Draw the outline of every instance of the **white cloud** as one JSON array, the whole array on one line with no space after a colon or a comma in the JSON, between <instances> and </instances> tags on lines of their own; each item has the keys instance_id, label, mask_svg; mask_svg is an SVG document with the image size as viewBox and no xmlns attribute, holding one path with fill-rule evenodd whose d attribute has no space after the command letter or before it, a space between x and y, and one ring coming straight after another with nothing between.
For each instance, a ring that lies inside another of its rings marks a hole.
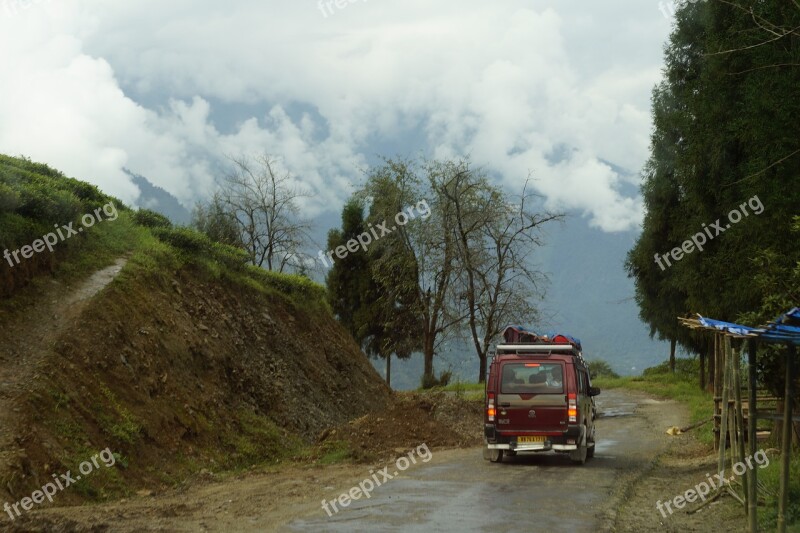
<instances>
[{"instance_id":1,"label":"white cloud","mask_svg":"<svg viewBox=\"0 0 800 533\"><path fill-rule=\"evenodd\" d=\"M431 154L471 153L474 162L501 173L508 184L520 185L530 171L550 205L584 212L592 224L609 231L633 228L641 217L641 201L618 192L623 179L604 160L637 172L647 155L650 89L658 78L662 42L668 29L656 7L620 0L605 3L507 0L497 2L398 0L359 1L323 18L315 2L241 1L234 7L208 0L105 2L98 0L66 0L36 5L14 16L0 16L0 68L15 75L0 77L0 152L23 153L95 183L129 201L138 193L120 169L127 166L188 203L211 188L223 155L265 151L282 156L283 165L320 196L307 206L312 212L338 208L358 180L379 138L400 142L421 134ZM249 105L263 111L222 132L214 123L211 101ZM563 147L570 158L555 161L551 155ZM297 103L319 114L296 114Z\"/></svg>"}]
</instances>

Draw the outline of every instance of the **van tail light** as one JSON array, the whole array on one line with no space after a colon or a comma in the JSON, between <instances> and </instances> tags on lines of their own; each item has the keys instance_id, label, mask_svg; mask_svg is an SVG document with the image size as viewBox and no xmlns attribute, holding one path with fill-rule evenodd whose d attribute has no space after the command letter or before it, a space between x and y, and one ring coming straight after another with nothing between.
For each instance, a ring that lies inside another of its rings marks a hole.
<instances>
[{"instance_id":1,"label":"van tail light","mask_svg":"<svg viewBox=\"0 0 800 533\"><path fill-rule=\"evenodd\" d=\"M496 413L494 393L489 393L488 396L487 415L489 423L495 420Z\"/></svg>"},{"instance_id":2,"label":"van tail light","mask_svg":"<svg viewBox=\"0 0 800 533\"><path fill-rule=\"evenodd\" d=\"M569 422L577 422L577 394L568 394L568 417Z\"/></svg>"}]
</instances>

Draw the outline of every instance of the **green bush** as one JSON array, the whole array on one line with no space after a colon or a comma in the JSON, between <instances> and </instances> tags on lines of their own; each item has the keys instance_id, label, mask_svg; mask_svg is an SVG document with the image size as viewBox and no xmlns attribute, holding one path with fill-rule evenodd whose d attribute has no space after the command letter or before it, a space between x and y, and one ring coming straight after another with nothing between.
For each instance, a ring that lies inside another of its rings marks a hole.
<instances>
[{"instance_id":1,"label":"green bush","mask_svg":"<svg viewBox=\"0 0 800 533\"><path fill-rule=\"evenodd\" d=\"M142 226L150 228L172 228L173 224L168 218L161 214L148 209L140 209L134 213L133 218L134 222Z\"/></svg>"},{"instance_id":2,"label":"green bush","mask_svg":"<svg viewBox=\"0 0 800 533\"><path fill-rule=\"evenodd\" d=\"M16 211L21 215L39 221L55 222L62 224L75 220L84 211L81 203L71 192L60 189L56 189L46 183L37 180L37 182L22 184L20 194L20 204Z\"/></svg>"},{"instance_id":3,"label":"green bush","mask_svg":"<svg viewBox=\"0 0 800 533\"><path fill-rule=\"evenodd\" d=\"M423 375L421 379L421 389L430 389L436 387L447 387L452 377L452 371L443 371L438 378L433 375L429 376Z\"/></svg>"},{"instance_id":4,"label":"green bush","mask_svg":"<svg viewBox=\"0 0 800 533\"><path fill-rule=\"evenodd\" d=\"M211 248L214 258L226 268L234 270L240 270L249 262L249 257L246 251L240 248L218 243L219 242L212 242Z\"/></svg>"},{"instance_id":5,"label":"green bush","mask_svg":"<svg viewBox=\"0 0 800 533\"><path fill-rule=\"evenodd\" d=\"M62 183L78 198L89 205L94 206L99 206L108 202L110 198L104 194L95 186L88 183L79 181L73 178L63 178ZM119 206L122 202L115 202Z\"/></svg>"},{"instance_id":6,"label":"green bush","mask_svg":"<svg viewBox=\"0 0 800 533\"><path fill-rule=\"evenodd\" d=\"M675 375L694 380L698 378L700 369L699 360L695 359L681 358L677 358L675 366ZM667 360L656 366L648 368L643 371L643 376L652 376L670 374L669 361Z\"/></svg>"},{"instance_id":7,"label":"green bush","mask_svg":"<svg viewBox=\"0 0 800 533\"><path fill-rule=\"evenodd\" d=\"M288 274L269 271L256 267L251 267L251 271L263 280L268 285L288 295L298 297L312 301L327 301L327 293L325 287L316 283L305 276L294 274Z\"/></svg>"},{"instance_id":8,"label":"green bush","mask_svg":"<svg viewBox=\"0 0 800 533\"><path fill-rule=\"evenodd\" d=\"M619 378L620 376L613 370L608 362L599 359L595 360L589 361L589 367L590 379L595 379L599 377L614 378Z\"/></svg>"},{"instance_id":9,"label":"green bush","mask_svg":"<svg viewBox=\"0 0 800 533\"><path fill-rule=\"evenodd\" d=\"M31 220L14 213L4 213L0 210L0 246L3 249L13 249L29 242L34 238L42 234L42 227Z\"/></svg>"},{"instance_id":10,"label":"green bush","mask_svg":"<svg viewBox=\"0 0 800 533\"><path fill-rule=\"evenodd\" d=\"M14 212L19 207L20 201L19 194L9 186L2 183L0 183L0 212Z\"/></svg>"},{"instance_id":11,"label":"green bush","mask_svg":"<svg viewBox=\"0 0 800 533\"><path fill-rule=\"evenodd\" d=\"M179 250L193 254L199 254L211 252L212 247L212 243L205 235L193 230L187 228L180 227L176 228L155 228L152 233L160 240L170 245Z\"/></svg>"},{"instance_id":12,"label":"green bush","mask_svg":"<svg viewBox=\"0 0 800 533\"><path fill-rule=\"evenodd\" d=\"M30 158L22 157L16 160L19 164L19 167L24 169L31 173L52 178L56 180L60 180L65 178L64 174L44 163L33 162Z\"/></svg>"}]
</instances>

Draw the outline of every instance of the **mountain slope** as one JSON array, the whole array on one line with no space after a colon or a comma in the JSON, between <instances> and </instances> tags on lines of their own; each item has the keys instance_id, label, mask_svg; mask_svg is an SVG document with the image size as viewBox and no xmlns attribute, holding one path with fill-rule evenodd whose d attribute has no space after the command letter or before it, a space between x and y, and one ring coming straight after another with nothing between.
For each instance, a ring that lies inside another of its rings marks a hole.
<instances>
[{"instance_id":1,"label":"mountain slope","mask_svg":"<svg viewBox=\"0 0 800 533\"><path fill-rule=\"evenodd\" d=\"M0 400L4 412L0 432L4 452L0 458L0 498L12 503L38 489L54 475L76 470L79 464L106 447L115 453L116 467L100 470L58 496L60 503L130 494L138 488L171 486L203 470L235 469L309 453L307 447L323 430L387 406L392 395L324 303L322 288L297 276L280 276L244 266L234 251L215 246L189 231L164 228L147 229L136 224L136 215L120 206L119 218L82 233L78 244L46 257L51 269L31 271L23 287L15 283L11 298L0 302ZM87 287L81 285L95 272L85 254L94 255L93 244L113 234L129 260L119 272ZM57 188L62 176L20 172L6 167L6 175L24 200L24 190L35 185L45 200ZM36 222L23 200L14 212L0 214ZM78 213L85 208L73 197ZM54 221L40 220L44 227Z\"/></svg>"}]
</instances>

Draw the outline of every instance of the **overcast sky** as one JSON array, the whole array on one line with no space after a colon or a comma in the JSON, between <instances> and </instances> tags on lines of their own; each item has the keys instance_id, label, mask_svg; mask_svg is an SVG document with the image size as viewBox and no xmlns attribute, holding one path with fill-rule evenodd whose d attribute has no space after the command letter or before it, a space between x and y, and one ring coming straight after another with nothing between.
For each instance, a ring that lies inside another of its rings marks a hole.
<instances>
[{"instance_id":1,"label":"overcast sky","mask_svg":"<svg viewBox=\"0 0 800 533\"><path fill-rule=\"evenodd\" d=\"M551 207L581 212L590 224L611 232L636 228L640 220L639 172L646 159L650 132L650 93L661 74L662 49L671 25L656 0L339 0L339 5L315 0L250 0L231 2L204 0L0 0L0 152L45 162L132 203L139 192L121 169L141 174L188 204L211 190L225 154L265 152L281 156L287 169L318 194L307 207L311 216L338 209L377 155L425 155L443 157L471 154L472 161L516 189L530 173Z\"/></svg>"}]
</instances>

